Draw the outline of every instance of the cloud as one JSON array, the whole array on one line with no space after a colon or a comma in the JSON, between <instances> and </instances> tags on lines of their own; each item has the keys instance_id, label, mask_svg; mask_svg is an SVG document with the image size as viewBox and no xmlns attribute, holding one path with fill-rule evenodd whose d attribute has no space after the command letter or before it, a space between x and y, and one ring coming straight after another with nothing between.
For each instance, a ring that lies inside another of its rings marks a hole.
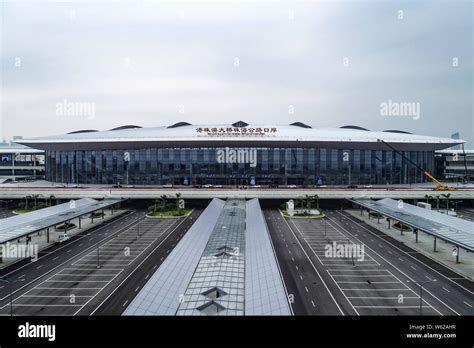
<instances>
[{"instance_id":1,"label":"cloud","mask_svg":"<svg viewBox=\"0 0 474 348\"><path fill-rule=\"evenodd\" d=\"M335 126L356 124L373 129L397 128L433 136L448 136L456 131L472 143L474 134L472 100L472 13L469 2L321 2L310 3L253 3L207 4L139 3L48 3L4 2L2 69L3 79L0 136L10 139L13 135L40 136L61 133L83 128L107 129L120 125L133 123L145 126L167 125L181 119L194 123L232 122L239 119L260 123L290 123L297 120L317 126ZM380 116L379 105L388 99L421 103L421 120L389 119ZM55 114L55 104L64 100L96 103L95 119L62 117ZM460 67L452 67L452 57L459 57ZM289 105L294 105L296 114L288 114ZM21 58L21 67L14 67L16 57ZM403 10L404 20L397 19L398 10ZM185 113L178 113L183 104ZM344 66L345 57L350 64Z\"/></svg>"}]
</instances>

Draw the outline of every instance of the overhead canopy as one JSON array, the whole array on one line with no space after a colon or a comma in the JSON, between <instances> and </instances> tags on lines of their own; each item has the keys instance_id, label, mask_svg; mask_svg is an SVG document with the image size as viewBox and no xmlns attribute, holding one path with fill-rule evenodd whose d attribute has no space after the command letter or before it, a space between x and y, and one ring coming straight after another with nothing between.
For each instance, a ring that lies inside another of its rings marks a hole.
<instances>
[{"instance_id":1,"label":"overhead canopy","mask_svg":"<svg viewBox=\"0 0 474 348\"><path fill-rule=\"evenodd\" d=\"M72 200L69 202L50 207L0 220L0 244L23 237L27 235L68 221L72 219L113 205L123 200L121 199L108 199L100 201L89 198L85 198L77 200Z\"/></svg>"},{"instance_id":2,"label":"overhead canopy","mask_svg":"<svg viewBox=\"0 0 474 348\"><path fill-rule=\"evenodd\" d=\"M351 201L359 205L401 222L402 223L434 236L441 239L470 251L474 251L474 223L469 221L447 215L434 211L409 204L404 202L400 206L399 201L388 198L375 201L364 199L356 199Z\"/></svg>"}]
</instances>

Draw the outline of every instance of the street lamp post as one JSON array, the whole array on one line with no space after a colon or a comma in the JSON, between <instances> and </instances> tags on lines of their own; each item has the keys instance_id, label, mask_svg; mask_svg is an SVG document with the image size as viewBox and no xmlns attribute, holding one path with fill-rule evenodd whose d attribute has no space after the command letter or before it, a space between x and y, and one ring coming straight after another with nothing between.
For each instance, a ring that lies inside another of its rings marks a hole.
<instances>
[{"instance_id":1,"label":"street lamp post","mask_svg":"<svg viewBox=\"0 0 474 348\"><path fill-rule=\"evenodd\" d=\"M422 300L423 292L423 286L428 283L432 282L436 282L438 280L436 279L431 279L426 281L424 281L419 283L417 282L413 282L416 284L420 287L420 298L419 305L420 303L419 311L421 317L422 315L422 304L423 298Z\"/></svg>"},{"instance_id":2,"label":"street lamp post","mask_svg":"<svg viewBox=\"0 0 474 348\"><path fill-rule=\"evenodd\" d=\"M327 223L326 218L323 218L324 222L324 235L326 238L327 227Z\"/></svg>"},{"instance_id":3,"label":"street lamp post","mask_svg":"<svg viewBox=\"0 0 474 348\"><path fill-rule=\"evenodd\" d=\"M99 242L97 242L97 269L101 268L100 267L100 261Z\"/></svg>"}]
</instances>

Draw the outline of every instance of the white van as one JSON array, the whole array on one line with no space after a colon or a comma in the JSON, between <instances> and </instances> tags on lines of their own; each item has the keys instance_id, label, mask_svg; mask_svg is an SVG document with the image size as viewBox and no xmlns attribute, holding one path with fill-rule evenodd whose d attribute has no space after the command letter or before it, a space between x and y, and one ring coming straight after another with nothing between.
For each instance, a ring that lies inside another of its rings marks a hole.
<instances>
[{"instance_id":1,"label":"white van","mask_svg":"<svg viewBox=\"0 0 474 348\"><path fill-rule=\"evenodd\" d=\"M59 233L57 243L62 243L69 240L70 239L70 235L69 235L65 232L60 234Z\"/></svg>"}]
</instances>

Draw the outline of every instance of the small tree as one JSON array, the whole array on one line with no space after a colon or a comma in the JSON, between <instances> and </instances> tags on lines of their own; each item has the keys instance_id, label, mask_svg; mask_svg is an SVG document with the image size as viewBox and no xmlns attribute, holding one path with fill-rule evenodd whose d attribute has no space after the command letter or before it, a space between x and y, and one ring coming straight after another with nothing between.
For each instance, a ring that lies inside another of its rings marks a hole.
<instances>
[{"instance_id":1,"label":"small tree","mask_svg":"<svg viewBox=\"0 0 474 348\"><path fill-rule=\"evenodd\" d=\"M166 206L167 196L165 195L163 195L159 198L161 198L161 211L164 211Z\"/></svg>"},{"instance_id":2,"label":"small tree","mask_svg":"<svg viewBox=\"0 0 474 348\"><path fill-rule=\"evenodd\" d=\"M155 215L157 207L160 201L157 199L154 200L153 208L153 212Z\"/></svg>"},{"instance_id":3,"label":"small tree","mask_svg":"<svg viewBox=\"0 0 474 348\"><path fill-rule=\"evenodd\" d=\"M34 201L34 210L38 209L37 208L37 199L38 199L40 195L39 194L35 194L33 195Z\"/></svg>"},{"instance_id":4,"label":"small tree","mask_svg":"<svg viewBox=\"0 0 474 348\"><path fill-rule=\"evenodd\" d=\"M181 195L181 193L176 193L176 210L179 210L179 203Z\"/></svg>"}]
</instances>

